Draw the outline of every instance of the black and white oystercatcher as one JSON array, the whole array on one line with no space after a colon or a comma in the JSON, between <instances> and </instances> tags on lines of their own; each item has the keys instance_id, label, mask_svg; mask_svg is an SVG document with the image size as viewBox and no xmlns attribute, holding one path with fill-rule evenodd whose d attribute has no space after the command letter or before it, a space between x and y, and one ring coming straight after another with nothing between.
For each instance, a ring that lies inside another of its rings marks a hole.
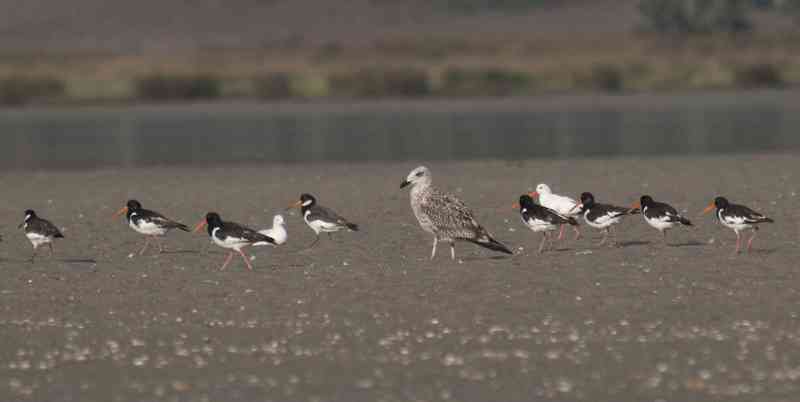
<instances>
[{"instance_id":1,"label":"black and white oystercatcher","mask_svg":"<svg viewBox=\"0 0 800 402\"><path fill-rule=\"evenodd\" d=\"M335 212L318 204L314 196L305 193L300 196L298 201L289 206L289 208L300 208L303 215L303 218L307 225L314 231L316 238L308 248L314 247L319 240L319 234L322 232L327 232L330 238L330 233L342 230L359 231L358 225L350 222Z\"/></svg>"},{"instance_id":2,"label":"black and white oystercatcher","mask_svg":"<svg viewBox=\"0 0 800 402\"><path fill-rule=\"evenodd\" d=\"M599 245L603 245L607 240L609 233L613 226L619 223L624 216L638 213L639 209L622 207L605 204L596 203L593 194L587 192L583 192L580 197L581 203L575 207L583 211L584 219L588 225L603 231L604 235ZM611 245L617 243L613 239Z\"/></svg>"},{"instance_id":3,"label":"black and white oystercatcher","mask_svg":"<svg viewBox=\"0 0 800 402\"><path fill-rule=\"evenodd\" d=\"M483 247L508 254L514 254L507 247L492 238L489 232L476 221L472 212L461 200L454 195L442 192L433 186L430 172L425 166L419 166L411 171L399 187L412 186L410 193L410 203L413 212L423 230L434 235L431 258L435 257L438 240L450 243L451 259L455 260L455 240L468 241Z\"/></svg>"},{"instance_id":4,"label":"black and white oystercatcher","mask_svg":"<svg viewBox=\"0 0 800 402\"><path fill-rule=\"evenodd\" d=\"M253 269L248 257L241 249L248 246L257 246L271 244L275 243L274 239L268 236L261 234L254 230L233 222L223 222L220 215L214 212L208 212L204 220L198 223L194 230L196 232L205 227L213 243L224 248L234 250L241 255L248 268L252 271ZM226 268L235 252L231 251L220 269L223 270Z\"/></svg>"},{"instance_id":5,"label":"black and white oystercatcher","mask_svg":"<svg viewBox=\"0 0 800 402\"><path fill-rule=\"evenodd\" d=\"M536 190L528 195L533 196L538 196L539 202L542 206L550 209L565 217L576 217L580 215L580 210L576 208L577 202L572 198L556 194L553 193L548 185L543 183L537 185ZM581 235L577 225L573 225L573 229L575 233L575 240L579 239ZM558 240L562 240L565 225L561 225Z\"/></svg>"},{"instance_id":6,"label":"black and white oystercatcher","mask_svg":"<svg viewBox=\"0 0 800 402\"><path fill-rule=\"evenodd\" d=\"M754 211L746 206L729 203L727 199L723 197L716 197L712 203L704 209L703 213L707 213L716 208L716 217L721 224L731 229L736 233L737 239L736 248L734 254L738 254L741 249L741 232L747 229L752 229L753 233L747 244L747 251L750 252L753 240L755 237L759 228L757 224L764 223L773 223L774 221L764 215Z\"/></svg>"},{"instance_id":7,"label":"black and white oystercatcher","mask_svg":"<svg viewBox=\"0 0 800 402\"><path fill-rule=\"evenodd\" d=\"M642 195L638 203L633 205L633 209L641 209L643 217L647 224L661 232L663 237L664 243L666 243L666 234L667 230L672 228L677 225L693 226L690 220L680 215L673 207L668 204L654 201L650 195Z\"/></svg>"},{"instance_id":8,"label":"black and white oystercatcher","mask_svg":"<svg viewBox=\"0 0 800 402\"><path fill-rule=\"evenodd\" d=\"M136 200L129 200L126 206L121 209L114 214L115 217L124 213L129 226L137 232L147 236L144 245L139 252L140 255L145 252L151 239L154 239L158 245L159 252L163 252L163 247L158 238L164 236L172 229L179 229L188 232L191 230L185 225L167 218L157 212L142 208L142 205Z\"/></svg>"},{"instance_id":9,"label":"black and white oystercatcher","mask_svg":"<svg viewBox=\"0 0 800 402\"><path fill-rule=\"evenodd\" d=\"M525 194L520 196L519 203L514 205L515 208L519 208L521 217L524 224L534 232L543 232L543 237L538 252L541 254L545 248L548 241L552 242L548 233L566 225L578 226L578 222L572 217L565 216L553 210L534 203L530 195Z\"/></svg>"},{"instance_id":10,"label":"black and white oystercatcher","mask_svg":"<svg viewBox=\"0 0 800 402\"><path fill-rule=\"evenodd\" d=\"M33 246L33 253L30 260L32 263L36 255L37 248L42 245L47 244L50 250L50 256L52 257L54 253L52 242L54 238L63 238L64 236L56 226L46 219L39 218L33 210L27 209L25 213L24 221L17 228L23 228L26 236Z\"/></svg>"}]
</instances>

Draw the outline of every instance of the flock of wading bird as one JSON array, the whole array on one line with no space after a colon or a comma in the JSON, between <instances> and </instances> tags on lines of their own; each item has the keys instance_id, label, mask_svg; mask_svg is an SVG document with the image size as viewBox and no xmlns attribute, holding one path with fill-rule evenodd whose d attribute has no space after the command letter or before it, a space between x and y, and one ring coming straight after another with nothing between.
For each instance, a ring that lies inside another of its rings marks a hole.
<instances>
[{"instance_id":1,"label":"flock of wading bird","mask_svg":"<svg viewBox=\"0 0 800 402\"><path fill-rule=\"evenodd\" d=\"M615 239L608 240L615 226L626 216L640 213L648 224L662 233L665 244L667 230L680 225L691 226L691 221L677 212L675 208L665 203L655 201L648 195L641 196L640 201L629 208L598 203L590 192L581 193L579 202L565 196L553 194L547 184L538 184L535 192L521 195L517 204L523 223L534 232L543 232L543 237L537 252L542 253L552 242L551 232L560 229L558 239L562 239L566 225L573 226L576 240L580 237L577 218L581 215L589 226L602 230L603 237L599 244L616 245ZM495 251L512 254L511 250L493 238L491 234L477 222L472 211L457 197L433 187L430 170L421 166L412 170L401 184L401 188L411 186L410 195L411 208L422 229L433 235L431 259L435 258L438 241L446 242L450 244L451 258L455 260L455 241L467 241ZM212 243L230 250L221 268L225 269L236 252L240 254L249 269L254 269L243 249L249 246L280 245L286 242L287 233L282 215L274 216L272 228L258 231L230 221L224 221L217 212L208 212L205 217L195 228L195 232L205 227ZM145 242L139 254L143 254L152 240L158 244L159 252L164 250L159 238L174 229L190 232L189 227L145 208L136 200L130 200L114 216L125 214L128 225L137 232L146 236ZM729 203L725 197L716 197L703 212L707 213L715 209L717 221L735 232L737 239L735 254L740 252L742 244L742 231L751 230L753 235L746 242L749 253L759 225L773 220L745 206ZM331 210L319 204L311 194L302 194L298 200L288 208L300 208L304 222L314 231L316 238L309 248L317 244L321 233L330 233L342 230L357 231L358 226ZM33 210L26 210L24 220L20 225L33 247L32 263L36 255L37 248L46 244L53 255L52 240L64 237L59 229L49 221L38 217ZM538 197L539 203L535 203L533 197Z\"/></svg>"}]
</instances>

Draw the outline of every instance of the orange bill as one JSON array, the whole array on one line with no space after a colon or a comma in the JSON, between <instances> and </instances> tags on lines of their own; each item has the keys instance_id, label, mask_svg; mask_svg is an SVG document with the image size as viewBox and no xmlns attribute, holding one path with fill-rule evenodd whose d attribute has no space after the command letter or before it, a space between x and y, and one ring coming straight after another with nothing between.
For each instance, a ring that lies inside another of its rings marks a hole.
<instances>
[{"instance_id":1,"label":"orange bill","mask_svg":"<svg viewBox=\"0 0 800 402\"><path fill-rule=\"evenodd\" d=\"M715 203L712 201L703 211L704 214L709 212L713 210L715 207Z\"/></svg>"},{"instance_id":2,"label":"orange bill","mask_svg":"<svg viewBox=\"0 0 800 402\"><path fill-rule=\"evenodd\" d=\"M512 204L512 208L516 210L519 209L520 209L520 204L516 202Z\"/></svg>"},{"instance_id":3,"label":"orange bill","mask_svg":"<svg viewBox=\"0 0 800 402\"><path fill-rule=\"evenodd\" d=\"M197 232L203 228L205 228L207 224L205 218L197 224L194 229L193 232Z\"/></svg>"},{"instance_id":4,"label":"orange bill","mask_svg":"<svg viewBox=\"0 0 800 402\"><path fill-rule=\"evenodd\" d=\"M298 208L302 206L302 201L300 200L297 201L291 204L287 207L287 209Z\"/></svg>"},{"instance_id":5,"label":"orange bill","mask_svg":"<svg viewBox=\"0 0 800 402\"><path fill-rule=\"evenodd\" d=\"M632 204L631 208L634 209L641 209L641 205L640 202L634 202L636 203Z\"/></svg>"},{"instance_id":6,"label":"orange bill","mask_svg":"<svg viewBox=\"0 0 800 402\"><path fill-rule=\"evenodd\" d=\"M113 217L115 217L119 216L128 212L128 207L126 206L121 209L114 214Z\"/></svg>"},{"instance_id":7,"label":"orange bill","mask_svg":"<svg viewBox=\"0 0 800 402\"><path fill-rule=\"evenodd\" d=\"M534 197L538 197L539 195L540 194L536 191L535 191L528 193L529 196Z\"/></svg>"}]
</instances>

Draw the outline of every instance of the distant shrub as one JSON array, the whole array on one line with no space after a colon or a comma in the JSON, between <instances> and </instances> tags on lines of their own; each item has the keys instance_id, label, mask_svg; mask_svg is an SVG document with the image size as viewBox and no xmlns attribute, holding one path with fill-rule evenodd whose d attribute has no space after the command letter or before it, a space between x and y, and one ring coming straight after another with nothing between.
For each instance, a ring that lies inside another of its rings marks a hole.
<instances>
[{"instance_id":1,"label":"distant shrub","mask_svg":"<svg viewBox=\"0 0 800 402\"><path fill-rule=\"evenodd\" d=\"M785 82L782 74L778 67L772 64L764 63L747 66L739 69L734 74L736 83L740 86L750 88L778 88L784 86Z\"/></svg>"},{"instance_id":2,"label":"distant shrub","mask_svg":"<svg viewBox=\"0 0 800 402\"><path fill-rule=\"evenodd\" d=\"M187 100L210 99L221 97L221 80L215 76L198 74L199 75L156 74L138 78L135 85L137 97L141 99L161 101L176 100Z\"/></svg>"},{"instance_id":3,"label":"distant shrub","mask_svg":"<svg viewBox=\"0 0 800 402\"><path fill-rule=\"evenodd\" d=\"M337 73L329 76L329 90L332 95L337 95L361 97L415 97L428 95L431 91L428 77L425 71L410 67L404 68L396 68L370 67L347 73Z\"/></svg>"},{"instance_id":4,"label":"distant shrub","mask_svg":"<svg viewBox=\"0 0 800 402\"><path fill-rule=\"evenodd\" d=\"M36 100L44 100L57 98L65 96L66 90L66 85L62 80L50 77L27 77L19 76L0 79L0 104L7 105L21 105L29 103Z\"/></svg>"},{"instance_id":5,"label":"distant shrub","mask_svg":"<svg viewBox=\"0 0 800 402\"><path fill-rule=\"evenodd\" d=\"M289 98L293 96L292 83L292 78L289 73L279 72L274 72L263 75L254 79L254 86L256 95L258 98L270 100L279 100Z\"/></svg>"},{"instance_id":6,"label":"distant shrub","mask_svg":"<svg viewBox=\"0 0 800 402\"><path fill-rule=\"evenodd\" d=\"M525 92L529 87L532 81L531 76L527 73L497 68L489 68L469 69L452 67L447 69L443 75L441 92L446 95L459 96L505 96Z\"/></svg>"},{"instance_id":7,"label":"distant shrub","mask_svg":"<svg viewBox=\"0 0 800 402\"><path fill-rule=\"evenodd\" d=\"M640 11L645 21L645 28L660 33L685 34L703 34L720 32L733 33L748 31L753 27L748 14L752 5L752 0L641 0L639 5Z\"/></svg>"},{"instance_id":8,"label":"distant shrub","mask_svg":"<svg viewBox=\"0 0 800 402\"><path fill-rule=\"evenodd\" d=\"M624 88L625 80L624 73L620 67L612 65L602 64L594 66L591 70L587 84L592 89L610 92L621 92Z\"/></svg>"}]
</instances>

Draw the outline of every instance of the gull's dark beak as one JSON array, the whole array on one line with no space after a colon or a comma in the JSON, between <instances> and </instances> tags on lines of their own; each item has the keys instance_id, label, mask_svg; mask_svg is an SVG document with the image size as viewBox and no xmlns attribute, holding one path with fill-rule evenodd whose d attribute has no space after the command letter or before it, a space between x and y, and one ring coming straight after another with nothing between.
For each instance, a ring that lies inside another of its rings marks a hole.
<instances>
[{"instance_id":1,"label":"gull's dark beak","mask_svg":"<svg viewBox=\"0 0 800 402\"><path fill-rule=\"evenodd\" d=\"M407 186L411 184L411 182L407 180L403 180L403 181L400 186L401 189L406 187Z\"/></svg>"}]
</instances>

